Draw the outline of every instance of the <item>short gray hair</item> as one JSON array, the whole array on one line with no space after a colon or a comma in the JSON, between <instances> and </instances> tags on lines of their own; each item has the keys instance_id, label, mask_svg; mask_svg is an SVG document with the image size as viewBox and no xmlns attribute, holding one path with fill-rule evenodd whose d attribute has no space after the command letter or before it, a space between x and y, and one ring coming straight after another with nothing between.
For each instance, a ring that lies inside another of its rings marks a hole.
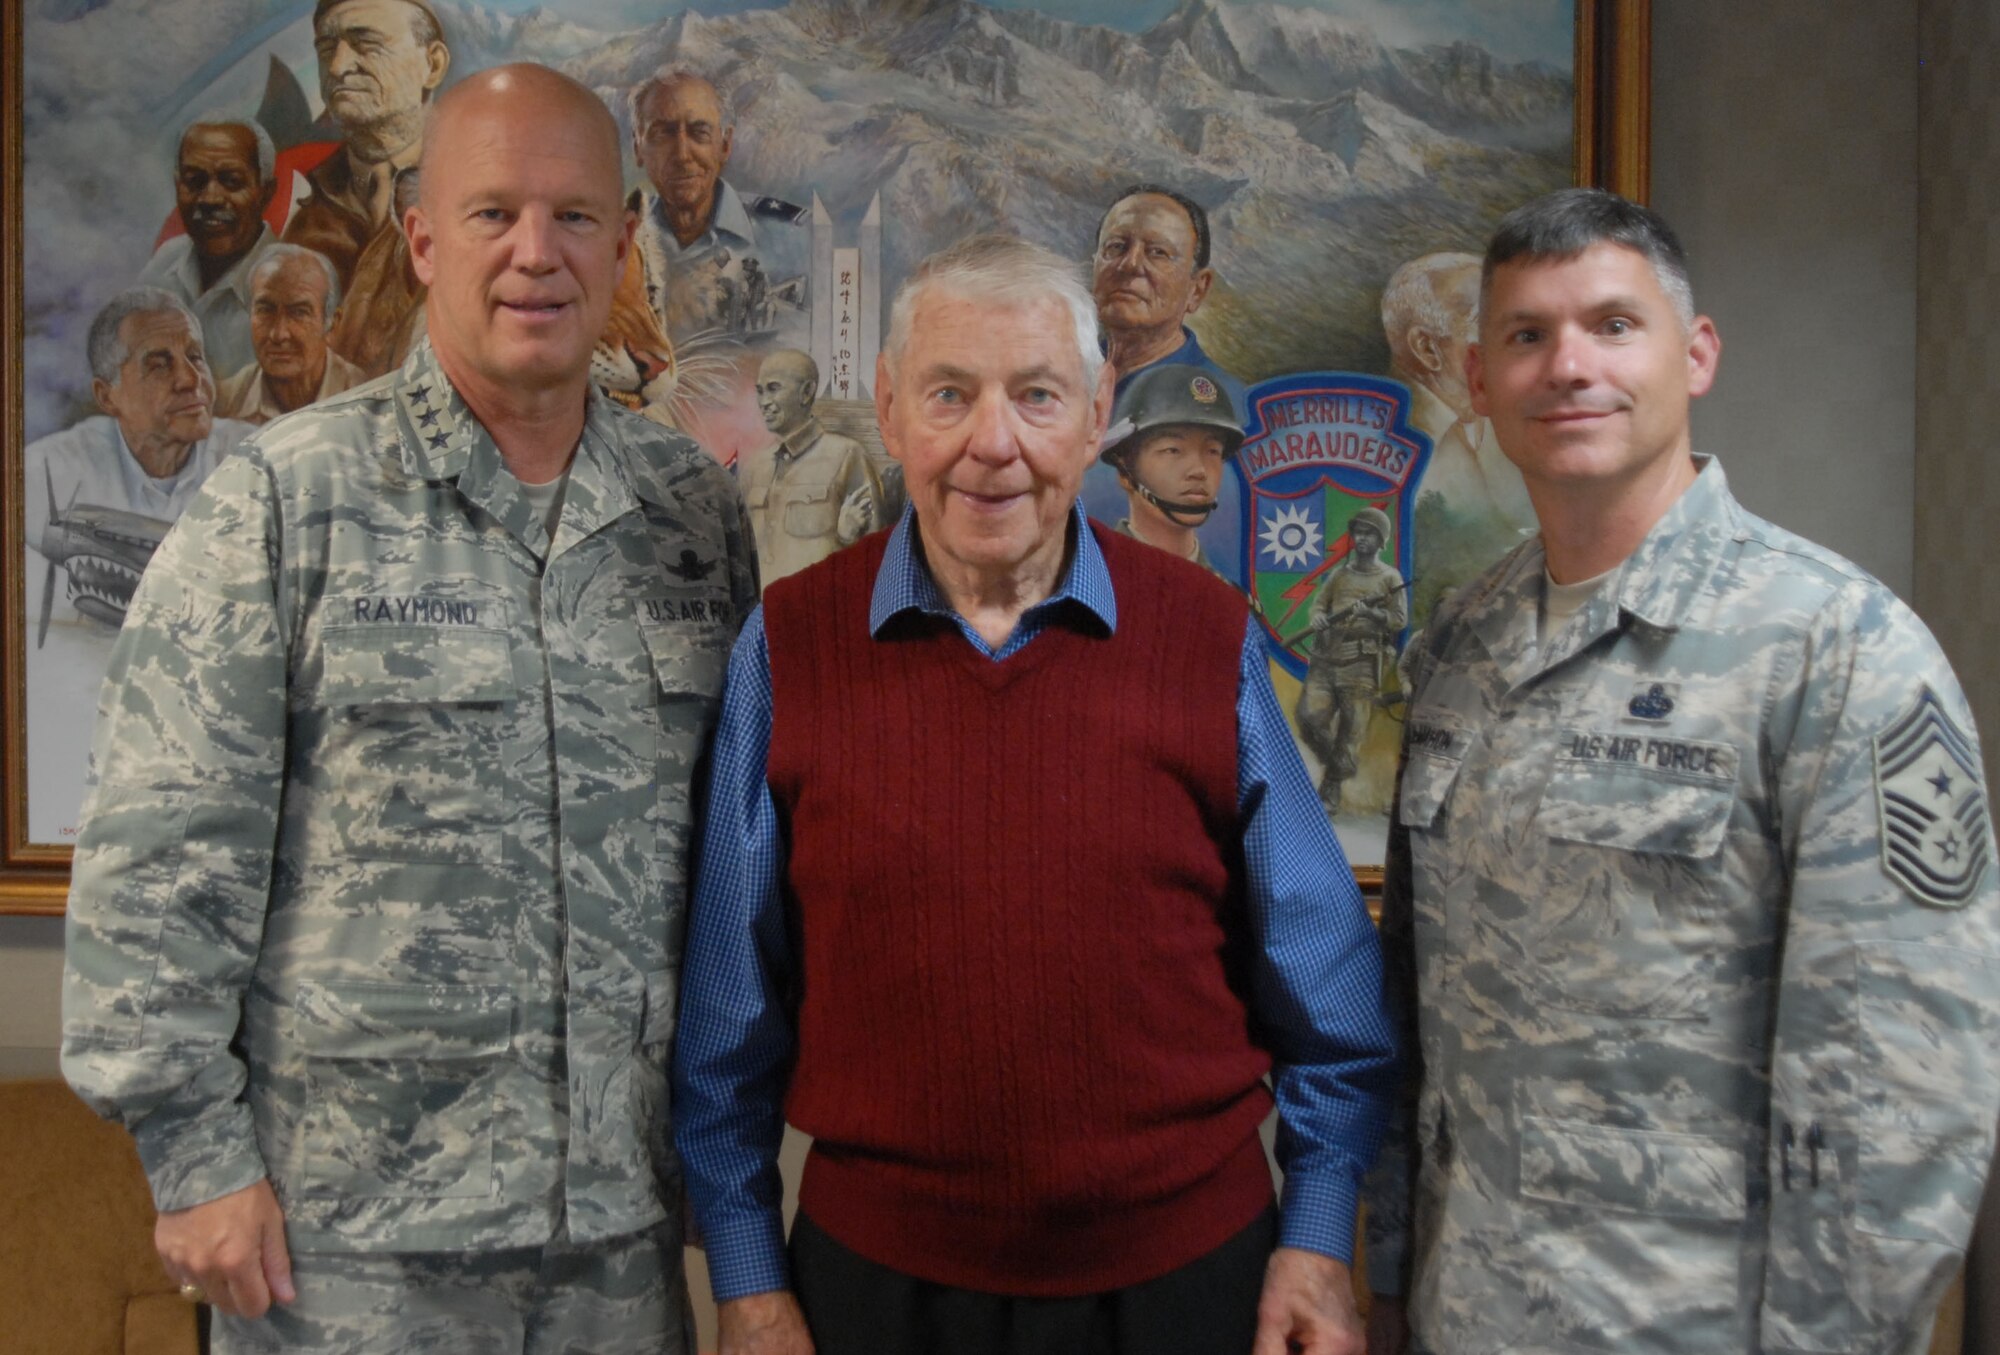
<instances>
[{"instance_id":1,"label":"short gray hair","mask_svg":"<svg viewBox=\"0 0 2000 1355\"><path fill-rule=\"evenodd\" d=\"M270 135L256 119L212 111L198 115L185 123L176 142L176 167L178 168L179 153L190 133L198 128L237 128L248 132L255 142L259 182L266 184L274 183L276 176L276 151Z\"/></svg>"},{"instance_id":2,"label":"short gray hair","mask_svg":"<svg viewBox=\"0 0 2000 1355\"><path fill-rule=\"evenodd\" d=\"M674 64L659 69L635 86L629 94L627 104L632 134L637 137L641 130L641 110L645 100L658 90L667 86L690 81L698 81L708 86L715 94L725 127L734 126L730 109L714 79L704 72L684 64Z\"/></svg>"},{"instance_id":3,"label":"short gray hair","mask_svg":"<svg viewBox=\"0 0 2000 1355\"><path fill-rule=\"evenodd\" d=\"M335 267L325 255L314 249L292 243L281 242L270 245L251 272L249 280L253 295L260 281L290 260L309 259L319 267L326 281L326 290L323 305L323 317L326 328L330 328L341 294L339 279Z\"/></svg>"},{"instance_id":4,"label":"short gray hair","mask_svg":"<svg viewBox=\"0 0 2000 1355\"><path fill-rule=\"evenodd\" d=\"M1546 194L1510 212L1499 222L1484 256L1481 287L1482 307L1489 294L1495 269L1510 262L1569 261L1602 242L1630 249L1645 257L1685 329L1691 328L1696 314L1685 253L1675 233L1660 214L1601 188L1569 188Z\"/></svg>"},{"instance_id":5,"label":"short gray hair","mask_svg":"<svg viewBox=\"0 0 2000 1355\"><path fill-rule=\"evenodd\" d=\"M933 288L971 299L1009 305L1049 299L1060 301L1069 312L1087 389L1095 391L1104 366L1096 306L1076 264L1046 248L1013 236L992 233L970 236L922 261L899 287L893 298L885 350L892 367L900 363L916 307L925 292Z\"/></svg>"},{"instance_id":6,"label":"short gray hair","mask_svg":"<svg viewBox=\"0 0 2000 1355\"><path fill-rule=\"evenodd\" d=\"M1406 365L1410 362L1409 333L1416 328L1437 336L1469 342L1477 338L1479 258L1470 254L1439 251L1412 259L1395 270L1385 287L1381 302L1382 322L1393 360ZM1461 307L1441 284L1453 273L1462 273L1469 283L1469 305Z\"/></svg>"},{"instance_id":7,"label":"short gray hair","mask_svg":"<svg viewBox=\"0 0 2000 1355\"><path fill-rule=\"evenodd\" d=\"M160 312L176 312L185 317L197 342L202 340L202 328L198 319L179 296L162 288L150 286L134 286L116 294L93 318L87 336L87 355L93 378L114 386L130 354L121 332L124 322L133 315Z\"/></svg>"}]
</instances>

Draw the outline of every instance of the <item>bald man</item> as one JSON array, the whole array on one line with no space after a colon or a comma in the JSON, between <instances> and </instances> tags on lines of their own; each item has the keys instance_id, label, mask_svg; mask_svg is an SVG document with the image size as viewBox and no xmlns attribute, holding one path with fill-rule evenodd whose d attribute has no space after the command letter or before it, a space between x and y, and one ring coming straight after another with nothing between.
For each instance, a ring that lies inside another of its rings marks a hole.
<instances>
[{"instance_id":1,"label":"bald man","mask_svg":"<svg viewBox=\"0 0 2000 1355\"><path fill-rule=\"evenodd\" d=\"M823 559L886 523L884 488L860 442L825 429L814 413L819 377L817 363L804 351L782 348L762 360L755 390L762 420L779 441L771 449L748 458L743 474L744 497L759 557L761 580L766 586Z\"/></svg>"},{"instance_id":2,"label":"bald man","mask_svg":"<svg viewBox=\"0 0 2000 1355\"><path fill-rule=\"evenodd\" d=\"M438 101L426 124L422 184L404 225L427 298L428 337L394 375L269 425L219 468L148 571L112 660L94 750L97 782L77 845L64 993L64 1072L89 1102L133 1131L160 1210L156 1244L185 1296L215 1305L218 1351L684 1352L678 1173L669 1145L665 1074L676 1007L691 770L705 739L738 619L756 602L755 560L731 478L692 443L607 403L591 389L587 364L629 244L614 120L588 90L540 66L507 66L473 76Z\"/></svg>"}]
</instances>

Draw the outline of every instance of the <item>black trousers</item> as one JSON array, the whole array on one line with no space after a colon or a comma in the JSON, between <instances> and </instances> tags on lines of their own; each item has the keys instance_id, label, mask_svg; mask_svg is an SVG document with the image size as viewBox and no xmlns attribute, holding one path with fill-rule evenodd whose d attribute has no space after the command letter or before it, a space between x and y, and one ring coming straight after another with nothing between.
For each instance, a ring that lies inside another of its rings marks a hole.
<instances>
[{"instance_id":1,"label":"black trousers","mask_svg":"<svg viewBox=\"0 0 2000 1355\"><path fill-rule=\"evenodd\" d=\"M1249 1355L1265 1266L1278 1238L1278 1211L1271 1206L1245 1229L1209 1253L1163 1276L1118 1290L1073 1298L1020 1298L955 1288L915 1279L856 1255L799 1213L789 1243L794 1287L819 1355Z\"/></svg>"}]
</instances>

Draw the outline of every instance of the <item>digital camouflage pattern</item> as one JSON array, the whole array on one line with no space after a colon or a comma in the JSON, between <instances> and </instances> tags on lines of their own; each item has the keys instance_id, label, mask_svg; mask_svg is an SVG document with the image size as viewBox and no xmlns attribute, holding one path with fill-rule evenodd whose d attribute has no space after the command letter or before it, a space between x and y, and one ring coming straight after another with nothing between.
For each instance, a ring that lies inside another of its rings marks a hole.
<instances>
[{"instance_id":1,"label":"digital camouflage pattern","mask_svg":"<svg viewBox=\"0 0 2000 1355\"><path fill-rule=\"evenodd\" d=\"M1947 663L1915 615L1853 565L1746 513L1708 465L1605 588L1539 649L1535 629L1545 563L1538 541L1520 548L1441 608L1411 652L1409 724L1382 906L1390 982L1423 1064L1369 1193L1371 1284L1408 1294L1415 1349L1431 1352L1920 1352L1978 1209L2000 1097L2000 900L1990 863L1962 898L1944 900L1899 879L1878 806L1877 739L1929 700L1970 751L1970 713ZM1991 837L1974 750L1953 804L1973 799L1976 836Z\"/></svg>"},{"instance_id":2,"label":"digital camouflage pattern","mask_svg":"<svg viewBox=\"0 0 2000 1355\"><path fill-rule=\"evenodd\" d=\"M582 1247L560 1236L544 1247L462 1255L452 1253L376 1254L327 1252L298 1258L294 1273L298 1298L254 1320L216 1313L213 1334L215 1355L275 1355L311 1350L316 1355L381 1355L385 1352L434 1352L447 1355L657 1355L695 1349L686 1301L679 1230L662 1227Z\"/></svg>"},{"instance_id":3,"label":"digital camouflage pattern","mask_svg":"<svg viewBox=\"0 0 2000 1355\"><path fill-rule=\"evenodd\" d=\"M478 1250L543 1244L558 1224L585 1243L677 1218L679 1189L665 1098L690 843L690 777L717 708L728 645L756 596L755 559L731 478L691 443L592 396L554 539L424 345L395 374L268 425L218 468L149 568L111 661L93 751L95 777L74 862L63 1007L65 1074L88 1102L133 1130L160 1209L183 1209L270 1176L296 1251Z\"/></svg>"}]
</instances>

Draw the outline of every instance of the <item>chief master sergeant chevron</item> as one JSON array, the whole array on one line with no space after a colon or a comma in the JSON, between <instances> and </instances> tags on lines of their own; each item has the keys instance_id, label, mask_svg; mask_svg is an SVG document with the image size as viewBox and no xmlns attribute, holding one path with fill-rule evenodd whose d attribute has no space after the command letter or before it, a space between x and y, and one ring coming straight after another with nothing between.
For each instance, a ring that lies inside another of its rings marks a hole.
<instances>
[{"instance_id":1,"label":"chief master sergeant chevron","mask_svg":"<svg viewBox=\"0 0 2000 1355\"><path fill-rule=\"evenodd\" d=\"M162 1216L155 1237L169 1274L216 1305L218 1350L683 1351L680 1221L666 1098L689 831L688 781L715 709L734 623L756 600L754 557L731 481L691 444L608 405L591 391L586 371L632 231L621 204L615 122L590 92L544 67L483 71L438 100L426 125L421 199L405 217L431 335L396 373L269 424L222 465L156 556L113 655L93 755L97 777L76 854L64 996L64 1072L87 1101L133 1130Z\"/></svg>"},{"instance_id":2,"label":"chief master sergeant chevron","mask_svg":"<svg viewBox=\"0 0 2000 1355\"><path fill-rule=\"evenodd\" d=\"M1692 454L1688 403L1711 386L1721 348L1712 322L1695 314L1680 245L1657 215L1598 190L1565 190L1506 217L1486 253L1479 343L1467 363L1474 402L1527 482L1541 532L1445 603L1409 655L1409 717L1384 891L1384 940L1399 1010L1420 1036L1421 1070L1371 1189L1371 1284L1409 1298L1375 1305L1370 1350L1394 1351L1406 1310L1409 1342L1421 1352L1920 1352L1977 1212L2000 1099L2000 905L1982 766L1961 689L1927 630L1886 588L1843 559L1749 514L1731 497L1718 462Z\"/></svg>"}]
</instances>

